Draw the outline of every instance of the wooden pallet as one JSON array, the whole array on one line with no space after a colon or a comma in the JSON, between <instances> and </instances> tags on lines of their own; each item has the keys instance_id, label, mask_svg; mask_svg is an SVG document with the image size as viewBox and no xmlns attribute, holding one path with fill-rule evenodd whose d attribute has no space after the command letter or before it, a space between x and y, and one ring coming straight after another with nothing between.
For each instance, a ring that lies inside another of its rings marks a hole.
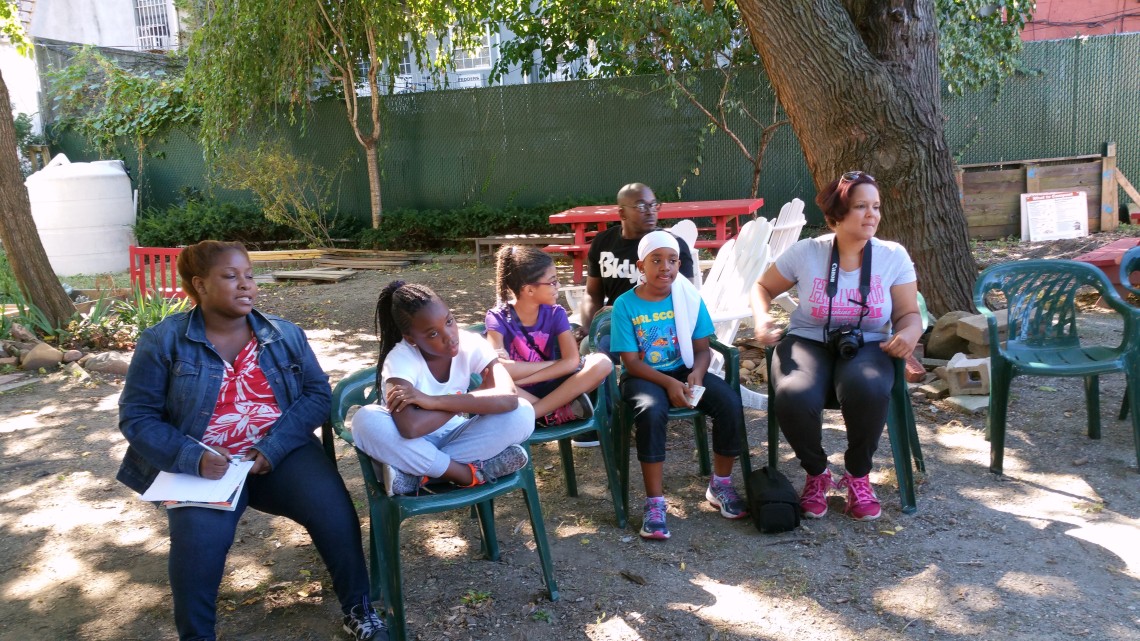
<instances>
[{"instance_id":1,"label":"wooden pallet","mask_svg":"<svg viewBox=\"0 0 1140 641\"><path fill-rule=\"evenodd\" d=\"M310 280L326 282L338 282L356 274L356 270L318 267L317 267L309 269L289 271L275 272L272 275L275 280Z\"/></svg>"},{"instance_id":2,"label":"wooden pallet","mask_svg":"<svg viewBox=\"0 0 1140 641\"><path fill-rule=\"evenodd\" d=\"M319 258L324 254L326 250L318 249L305 249L301 250L283 250L261 251L248 251L251 262L263 262L293 260L310 260Z\"/></svg>"},{"instance_id":3,"label":"wooden pallet","mask_svg":"<svg viewBox=\"0 0 1140 641\"><path fill-rule=\"evenodd\" d=\"M378 259L361 257L363 258L322 258L315 261L315 266L320 267L339 267L355 269L381 269L393 267L406 267L413 263L409 260Z\"/></svg>"}]
</instances>

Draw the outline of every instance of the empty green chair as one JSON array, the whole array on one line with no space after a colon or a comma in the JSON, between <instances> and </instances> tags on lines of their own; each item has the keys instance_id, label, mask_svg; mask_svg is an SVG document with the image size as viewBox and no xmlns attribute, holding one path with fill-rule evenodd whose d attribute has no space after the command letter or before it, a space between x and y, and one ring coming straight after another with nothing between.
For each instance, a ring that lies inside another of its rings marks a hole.
<instances>
[{"instance_id":1,"label":"empty green chair","mask_svg":"<svg viewBox=\"0 0 1140 641\"><path fill-rule=\"evenodd\" d=\"M1122 286L1135 296L1140 298L1140 288L1132 285L1131 277L1134 272L1140 272L1140 245L1129 250L1123 255L1120 268L1120 275L1119 280ZM1129 412L1130 395L1127 388L1126 389L1118 419L1122 420L1126 419Z\"/></svg>"},{"instance_id":2,"label":"empty green chair","mask_svg":"<svg viewBox=\"0 0 1140 641\"><path fill-rule=\"evenodd\" d=\"M523 490L548 595L552 602L558 600L558 591L553 575L552 560L531 463L514 473L480 486L415 496L387 496L382 480L377 478L372 459L365 453L356 449L365 484L370 512L370 582L371 598L384 602L391 639L401 641L407 638L400 553L400 528L403 521L414 516L474 506L478 514L482 536L482 551L489 560L497 560L499 555L493 512L493 498L515 490ZM377 394L375 382L376 371L374 367L355 372L337 384L334 388L329 422L323 430L324 437L330 440L333 433L349 443L353 443L351 431L345 426L345 418L350 408L375 402Z\"/></svg>"},{"instance_id":3,"label":"empty green chair","mask_svg":"<svg viewBox=\"0 0 1140 641\"><path fill-rule=\"evenodd\" d=\"M987 319L991 351L990 396L987 435L991 443L991 472L1002 474L1010 384L1016 375L1079 377L1084 378L1089 438L1101 438L1099 374L1122 371L1126 376L1137 458L1140 462L1140 351L1140 311L1124 302L1101 270L1088 264L1069 260L1025 260L989 266L979 277L974 288L974 305ZM1083 287L1095 288L1105 303L1123 317L1124 330L1120 346L1083 345L1078 330L1077 293ZM1008 319L1008 341L1000 343L997 321L993 313L1004 302Z\"/></svg>"}]
</instances>

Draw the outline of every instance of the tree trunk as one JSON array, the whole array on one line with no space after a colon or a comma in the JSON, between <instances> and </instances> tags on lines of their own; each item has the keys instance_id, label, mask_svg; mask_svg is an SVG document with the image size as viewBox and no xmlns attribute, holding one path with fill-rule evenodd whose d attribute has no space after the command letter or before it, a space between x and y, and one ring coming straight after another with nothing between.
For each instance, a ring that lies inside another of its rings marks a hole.
<instances>
[{"instance_id":1,"label":"tree trunk","mask_svg":"<svg viewBox=\"0 0 1140 641\"><path fill-rule=\"evenodd\" d=\"M370 198L372 222L372 227L377 230L380 226L382 221L381 186L376 146L374 144L370 146L365 144L365 152L370 191Z\"/></svg>"},{"instance_id":2,"label":"tree trunk","mask_svg":"<svg viewBox=\"0 0 1140 641\"><path fill-rule=\"evenodd\" d=\"M9 94L2 75L0 75L0 237L16 280L26 300L40 309L58 327L62 327L75 312L75 308L53 271L41 242L30 208L28 194L20 171L16 154L16 140Z\"/></svg>"},{"instance_id":3,"label":"tree trunk","mask_svg":"<svg viewBox=\"0 0 1140 641\"><path fill-rule=\"evenodd\" d=\"M779 102L783 105L801 145L818 190L847 170L862 169L877 178L883 209L881 236L904 244L915 263L921 289L933 313L972 309L972 288L978 269L970 252L966 221L959 198L952 160L944 135L937 53L937 29L934 0L737 0Z\"/></svg>"}]
</instances>

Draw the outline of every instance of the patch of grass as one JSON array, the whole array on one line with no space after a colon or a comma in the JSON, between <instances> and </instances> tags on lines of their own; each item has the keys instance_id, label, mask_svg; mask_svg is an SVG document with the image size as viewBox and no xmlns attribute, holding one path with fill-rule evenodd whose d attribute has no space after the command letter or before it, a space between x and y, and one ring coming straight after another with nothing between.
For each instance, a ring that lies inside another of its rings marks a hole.
<instances>
[{"instance_id":1,"label":"patch of grass","mask_svg":"<svg viewBox=\"0 0 1140 641\"><path fill-rule=\"evenodd\" d=\"M471 589L469 589L465 595L461 597L461 602L465 605L469 606L478 605L489 601L492 597L490 591L482 591Z\"/></svg>"},{"instance_id":2,"label":"patch of grass","mask_svg":"<svg viewBox=\"0 0 1140 641\"><path fill-rule=\"evenodd\" d=\"M547 623L553 623L554 620L552 614L546 610L541 609L536 611L532 614L530 618L535 621L539 621Z\"/></svg>"}]
</instances>

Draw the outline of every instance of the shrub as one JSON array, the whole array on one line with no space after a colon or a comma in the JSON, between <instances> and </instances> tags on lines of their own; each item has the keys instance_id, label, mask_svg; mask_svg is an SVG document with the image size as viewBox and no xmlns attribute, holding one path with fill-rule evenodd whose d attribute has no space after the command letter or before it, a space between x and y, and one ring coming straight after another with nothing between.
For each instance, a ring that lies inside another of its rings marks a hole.
<instances>
[{"instance_id":1,"label":"shrub","mask_svg":"<svg viewBox=\"0 0 1140 641\"><path fill-rule=\"evenodd\" d=\"M140 246L161 247L173 247L191 244L209 239L241 242L252 249L262 243L294 240L298 234L286 226L274 223L265 219L259 207L249 204L222 203L206 201L191 200L185 203L162 209L148 208L142 212L135 227L135 234Z\"/></svg>"},{"instance_id":2,"label":"shrub","mask_svg":"<svg viewBox=\"0 0 1140 641\"><path fill-rule=\"evenodd\" d=\"M372 249L405 250L437 250L458 248L465 238L504 234L556 233L568 231L552 227L547 219L551 214L584 204L596 204L597 200L585 202L570 200L558 200L527 208L511 206L496 208L480 203L453 210L424 210L402 209L385 211L380 229L366 229L357 236L360 247Z\"/></svg>"}]
</instances>

